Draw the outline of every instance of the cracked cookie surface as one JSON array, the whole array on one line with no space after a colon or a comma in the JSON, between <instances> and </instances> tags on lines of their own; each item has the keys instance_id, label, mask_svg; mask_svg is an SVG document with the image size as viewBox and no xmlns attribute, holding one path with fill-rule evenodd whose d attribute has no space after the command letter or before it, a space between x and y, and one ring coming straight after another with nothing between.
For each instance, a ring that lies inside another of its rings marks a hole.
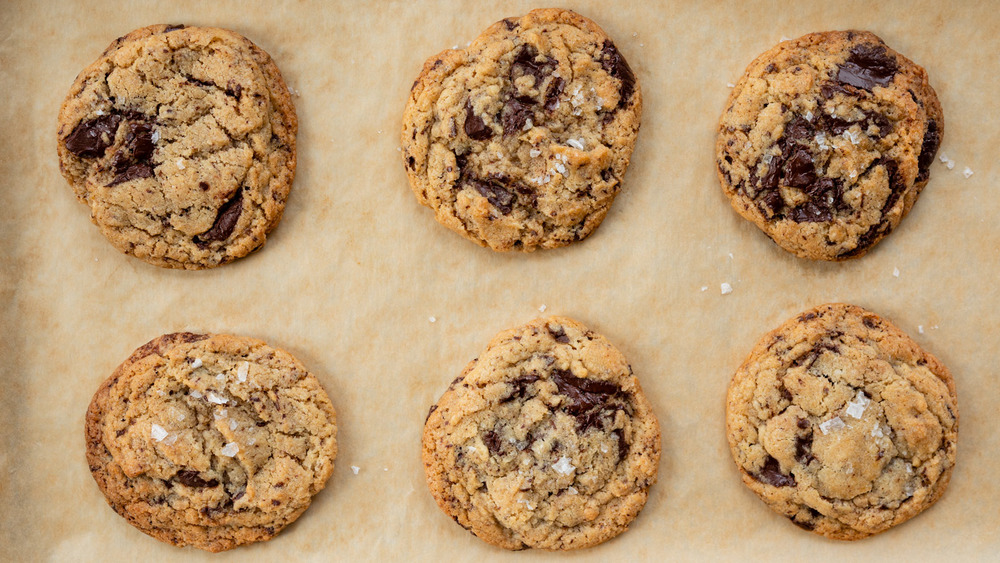
<instances>
[{"instance_id":1,"label":"cracked cookie surface","mask_svg":"<svg viewBox=\"0 0 1000 563\"><path fill-rule=\"evenodd\" d=\"M941 142L944 126L942 109L924 69L886 46L876 35L861 31L815 33L782 43L753 60L733 90L721 119L717 141L717 164L720 181L735 210L760 228L782 248L805 259L842 260L861 256L899 225L928 181L930 168Z\"/></svg>"},{"instance_id":2,"label":"cracked cookie surface","mask_svg":"<svg viewBox=\"0 0 1000 563\"><path fill-rule=\"evenodd\" d=\"M297 120L287 87L271 58L249 40L231 31L213 28L155 25L137 30L112 42L99 59L78 75L59 114L58 149L61 170L80 201L90 206L92 219L117 249L160 267L192 269L215 267L248 254L265 243L266 235L279 223L295 172Z\"/></svg>"},{"instance_id":3,"label":"cracked cookie surface","mask_svg":"<svg viewBox=\"0 0 1000 563\"><path fill-rule=\"evenodd\" d=\"M104 382L94 396L86 415L86 455L92 474L113 509L141 531L166 543L217 551L269 539L299 517L330 477L337 451L335 411L318 381L291 355L253 338L176 333L159 337L139 348Z\"/></svg>"},{"instance_id":4,"label":"cracked cookie surface","mask_svg":"<svg viewBox=\"0 0 1000 563\"><path fill-rule=\"evenodd\" d=\"M829 303L800 314L764 337L734 375L727 396L727 430L730 447L745 484L773 509L803 528L834 539L855 540L882 532L918 514L939 499L948 484L956 459L958 412L954 382L947 368L891 323L860 307Z\"/></svg>"},{"instance_id":5,"label":"cracked cookie surface","mask_svg":"<svg viewBox=\"0 0 1000 563\"><path fill-rule=\"evenodd\" d=\"M411 187L420 203L434 210L437 221L480 245L499 251L560 247L587 237L602 222L620 188L638 132L641 110L641 92L633 72L610 38L595 23L569 10L539 9L519 18L509 18L494 24L464 50L447 50L429 59L412 88L403 119L402 142L404 164Z\"/></svg>"},{"instance_id":6,"label":"cracked cookie surface","mask_svg":"<svg viewBox=\"0 0 1000 563\"><path fill-rule=\"evenodd\" d=\"M488 543L511 550L533 548L564 550L595 546L625 531L646 502L649 488L656 480L660 450L660 428L650 405L624 357L606 338L567 318L550 317L498 334L479 358L472 361L430 410L423 433L423 459L429 487L440 508L460 525Z\"/></svg>"}]
</instances>

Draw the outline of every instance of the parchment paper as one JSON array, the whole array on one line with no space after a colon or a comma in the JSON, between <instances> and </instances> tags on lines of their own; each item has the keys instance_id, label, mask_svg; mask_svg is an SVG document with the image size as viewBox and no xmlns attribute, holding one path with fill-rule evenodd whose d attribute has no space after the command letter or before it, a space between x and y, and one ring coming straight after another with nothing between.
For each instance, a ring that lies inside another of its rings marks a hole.
<instances>
[{"instance_id":1,"label":"parchment paper","mask_svg":"<svg viewBox=\"0 0 1000 563\"><path fill-rule=\"evenodd\" d=\"M595 236L571 247L531 254L499 254L477 247L438 225L410 192L397 149L401 115L410 86L427 56L471 40L493 22L540 6L536 4L448 2L5 2L0 5L0 162L2 337L0 345L0 558L14 560L346 560L621 560L774 558L827 560L996 558L1000 540L1000 506L995 355L1000 346L998 230L1000 10L990 2L715 3L565 2L608 30L640 79L645 105L641 132L622 194ZM197 272L162 270L121 254L104 240L59 173L55 147L56 113L75 76L116 37L153 22L221 26L242 33L271 53L293 90L300 124L298 173L282 223L261 252L216 270ZM291 351L319 377L338 410L340 455L332 478L303 517L272 541L217 555L162 544L133 529L107 506L84 460L83 415L95 389L135 348L159 334L180 330L245 333ZM438 510L425 486L418 439L427 409L496 332L538 316L544 312L575 317L608 336L628 356L662 423L664 455L650 501L627 533L599 547L570 555L502 552L469 535ZM892 319L951 368L957 382L961 419L958 461L950 487L940 503L905 525L859 543L837 543L800 530L764 506L740 481L724 437L724 396L731 375L760 336L799 311L830 300L856 303ZM927 69L944 107L946 125L941 153L955 161L954 170L937 161L921 199L897 231L862 259L837 264L807 262L785 253L732 211L715 179L714 135L729 89L752 59L784 37L844 28L868 28ZM721 296L722 281L735 289Z\"/></svg>"}]
</instances>

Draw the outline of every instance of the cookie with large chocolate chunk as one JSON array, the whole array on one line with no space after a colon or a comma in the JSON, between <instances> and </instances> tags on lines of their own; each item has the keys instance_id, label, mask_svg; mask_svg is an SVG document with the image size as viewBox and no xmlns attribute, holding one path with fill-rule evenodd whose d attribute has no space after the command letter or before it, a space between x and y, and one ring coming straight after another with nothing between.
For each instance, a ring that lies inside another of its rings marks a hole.
<instances>
[{"instance_id":1,"label":"cookie with large chocolate chunk","mask_svg":"<svg viewBox=\"0 0 1000 563\"><path fill-rule=\"evenodd\" d=\"M61 170L80 201L91 207L92 220L117 248L156 266L191 269L215 267L241 257L262 246L268 233L279 223L295 172L297 119L287 87L270 56L247 39L229 30L154 24L113 41L100 58L78 76L59 114L58 149Z\"/></svg>"},{"instance_id":2,"label":"cookie with large chocolate chunk","mask_svg":"<svg viewBox=\"0 0 1000 563\"><path fill-rule=\"evenodd\" d=\"M403 118L402 141L404 163L411 187L420 203L433 209L438 222L481 245L500 251L561 247L589 236L602 222L620 188L638 132L641 112L641 93L634 72L609 37L595 23L569 10L539 9L519 18L508 18L493 25L465 49L445 51L429 59L413 85Z\"/></svg>"},{"instance_id":3,"label":"cookie with large chocolate chunk","mask_svg":"<svg viewBox=\"0 0 1000 563\"><path fill-rule=\"evenodd\" d=\"M235 336L176 333L159 337L136 350L97 390L86 414L86 455L92 475L113 509L141 531L164 542L216 552L271 538L303 513L331 475L337 451L335 409L316 378L291 355L255 339Z\"/></svg>"},{"instance_id":4,"label":"cookie with large chocolate chunk","mask_svg":"<svg viewBox=\"0 0 1000 563\"><path fill-rule=\"evenodd\" d=\"M734 87L719 125L717 160L719 179L736 212L754 223L784 249L806 259L843 260L861 256L899 225L928 181L930 168L942 139L944 124L941 106L923 68L887 47L878 36L861 31L815 33L782 43L755 59Z\"/></svg>"},{"instance_id":5,"label":"cookie with large chocolate chunk","mask_svg":"<svg viewBox=\"0 0 1000 563\"><path fill-rule=\"evenodd\" d=\"M430 490L441 509L463 527L490 544L513 550L532 548L564 550L595 546L624 532L646 502L649 487L655 482L660 454L660 428L649 403L625 358L607 339L568 318L552 317L499 333L479 357L471 362L430 410L423 433L423 461Z\"/></svg>"},{"instance_id":6,"label":"cookie with large chocolate chunk","mask_svg":"<svg viewBox=\"0 0 1000 563\"><path fill-rule=\"evenodd\" d=\"M958 411L954 380L946 367L891 323L860 307L842 304L826 304L798 315L763 337L733 377L728 391L726 420L729 444L744 483L772 508L802 528L834 539L855 540L882 532L919 514L939 499L947 487L956 459Z\"/></svg>"}]
</instances>

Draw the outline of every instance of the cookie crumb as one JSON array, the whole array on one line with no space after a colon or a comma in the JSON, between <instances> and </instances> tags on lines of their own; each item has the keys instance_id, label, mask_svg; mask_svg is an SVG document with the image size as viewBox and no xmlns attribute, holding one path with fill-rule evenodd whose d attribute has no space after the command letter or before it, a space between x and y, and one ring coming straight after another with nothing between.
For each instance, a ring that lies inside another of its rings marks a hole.
<instances>
[{"instance_id":1,"label":"cookie crumb","mask_svg":"<svg viewBox=\"0 0 1000 563\"><path fill-rule=\"evenodd\" d=\"M192 362L191 363L191 367L192 369L196 369L202 367L203 363L201 359L199 358L194 358Z\"/></svg>"},{"instance_id":2,"label":"cookie crumb","mask_svg":"<svg viewBox=\"0 0 1000 563\"><path fill-rule=\"evenodd\" d=\"M544 313L547 308L548 307L544 304L543 304L538 307L538 311Z\"/></svg>"},{"instance_id":3,"label":"cookie crumb","mask_svg":"<svg viewBox=\"0 0 1000 563\"><path fill-rule=\"evenodd\" d=\"M900 272L898 268L894 268L892 275L897 278L900 276Z\"/></svg>"},{"instance_id":4,"label":"cookie crumb","mask_svg":"<svg viewBox=\"0 0 1000 563\"><path fill-rule=\"evenodd\" d=\"M239 382L246 382L249 370L249 362L245 362L241 363L237 371L237 377Z\"/></svg>"},{"instance_id":5,"label":"cookie crumb","mask_svg":"<svg viewBox=\"0 0 1000 563\"><path fill-rule=\"evenodd\" d=\"M437 319L433 316L430 316L428 319L429 322L431 323L435 323Z\"/></svg>"},{"instance_id":6,"label":"cookie crumb","mask_svg":"<svg viewBox=\"0 0 1000 563\"><path fill-rule=\"evenodd\" d=\"M971 169L971 168L967 166L963 171L963 176L966 178L970 178L974 173Z\"/></svg>"},{"instance_id":7,"label":"cookie crumb","mask_svg":"<svg viewBox=\"0 0 1000 563\"><path fill-rule=\"evenodd\" d=\"M163 427L155 423L151 424L151 436L155 441L159 442L167 437L168 433Z\"/></svg>"},{"instance_id":8,"label":"cookie crumb","mask_svg":"<svg viewBox=\"0 0 1000 563\"><path fill-rule=\"evenodd\" d=\"M228 442L220 451L221 454L228 457L235 457L239 450L238 445L234 442Z\"/></svg>"},{"instance_id":9,"label":"cookie crumb","mask_svg":"<svg viewBox=\"0 0 1000 563\"><path fill-rule=\"evenodd\" d=\"M733 288L729 283L725 282L723 282L720 287L722 296L723 295L727 295L733 292Z\"/></svg>"},{"instance_id":10,"label":"cookie crumb","mask_svg":"<svg viewBox=\"0 0 1000 563\"><path fill-rule=\"evenodd\" d=\"M859 390L854 400L847 403L845 413L850 416L857 419L861 419L865 410L871 401L864 393L865 392Z\"/></svg>"},{"instance_id":11,"label":"cookie crumb","mask_svg":"<svg viewBox=\"0 0 1000 563\"><path fill-rule=\"evenodd\" d=\"M833 431L837 431L846 427L846 425L840 417L837 416L833 418L822 423L820 423L819 427L823 434L826 435Z\"/></svg>"},{"instance_id":12,"label":"cookie crumb","mask_svg":"<svg viewBox=\"0 0 1000 563\"><path fill-rule=\"evenodd\" d=\"M572 473L576 468L570 462L570 458L564 456L559 459L552 467L555 471L563 475L568 475Z\"/></svg>"},{"instance_id":13,"label":"cookie crumb","mask_svg":"<svg viewBox=\"0 0 1000 563\"><path fill-rule=\"evenodd\" d=\"M358 466L351 465L350 468L354 475L356 475L359 473L360 469Z\"/></svg>"}]
</instances>

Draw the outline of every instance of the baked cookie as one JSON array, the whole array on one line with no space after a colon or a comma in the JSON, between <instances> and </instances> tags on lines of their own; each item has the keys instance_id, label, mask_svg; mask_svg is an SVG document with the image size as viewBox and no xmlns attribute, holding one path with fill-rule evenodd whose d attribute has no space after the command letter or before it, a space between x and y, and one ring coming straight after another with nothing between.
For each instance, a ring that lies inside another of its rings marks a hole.
<instances>
[{"instance_id":1,"label":"baked cookie","mask_svg":"<svg viewBox=\"0 0 1000 563\"><path fill-rule=\"evenodd\" d=\"M813 33L778 45L753 61L732 91L720 123L717 144L718 175L735 211L755 224L784 249L800 257L827 260L842 260L861 256L895 228L911 208L929 178L930 167L942 139L944 124L941 106L923 68L889 48L876 35L861 31Z\"/></svg>"},{"instance_id":2,"label":"baked cookie","mask_svg":"<svg viewBox=\"0 0 1000 563\"><path fill-rule=\"evenodd\" d=\"M270 56L247 39L229 30L154 24L113 41L100 58L78 76L59 114L58 149L61 170L80 201L91 207L92 219L117 249L160 267L193 269L215 267L245 255L264 244L266 235L279 223L295 172L297 119L287 88Z\"/></svg>"},{"instance_id":3,"label":"baked cookie","mask_svg":"<svg viewBox=\"0 0 1000 563\"><path fill-rule=\"evenodd\" d=\"M331 475L336 451L336 413L319 382L295 358L256 339L235 336L178 333L161 336L138 349L99 387L86 414L86 454L91 472L111 507L138 529L155 538L179 546L188 545L215 552L271 538L303 513Z\"/></svg>"},{"instance_id":4,"label":"baked cookie","mask_svg":"<svg viewBox=\"0 0 1000 563\"><path fill-rule=\"evenodd\" d=\"M943 495L955 463L958 420L955 386L948 369L894 325L861 307L829 303L798 315L764 337L734 375L727 396L727 432L731 450L745 483L773 509L803 528L834 539L857 540L886 530L920 513Z\"/></svg>"},{"instance_id":5,"label":"baked cookie","mask_svg":"<svg viewBox=\"0 0 1000 563\"><path fill-rule=\"evenodd\" d=\"M509 18L494 24L464 50L447 50L429 59L414 84L404 113L402 135L403 158L410 184L420 203L434 210L437 221L476 243L500 251L559 247L587 237L602 221L620 189L640 125L641 93L633 71L610 38L592 21L566 9L537 9L520 18Z\"/></svg>"},{"instance_id":6,"label":"baked cookie","mask_svg":"<svg viewBox=\"0 0 1000 563\"><path fill-rule=\"evenodd\" d=\"M512 550L531 548L563 550L591 547L624 532L646 502L649 486L655 482L660 454L660 425L624 357L606 338L567 318L551 317L497 334L480 357L470 363L429 412L423 434L423 459L429 487L440 508L460 525L490 544Z\"/></svg>"}]
</instances>

